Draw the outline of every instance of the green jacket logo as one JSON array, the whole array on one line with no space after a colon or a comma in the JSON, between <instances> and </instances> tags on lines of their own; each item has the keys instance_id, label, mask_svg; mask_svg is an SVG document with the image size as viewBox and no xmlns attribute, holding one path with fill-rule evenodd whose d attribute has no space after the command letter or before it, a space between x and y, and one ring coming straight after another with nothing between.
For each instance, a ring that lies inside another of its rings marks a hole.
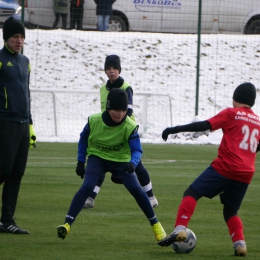
<instances>
[{"instance_id":1,"label":"green jacket logo","mask_svg":"<svg viewBox=\"0 0 260 260\"><path fill-rule=\"evenodd\" d=\"M123 143L118 144L113 146L104 145L103 143L99 143L97 142L91 141L91 145L97 149L103 151L120 151L122 149L123 145Z\"/></svg>"}]
</instances>

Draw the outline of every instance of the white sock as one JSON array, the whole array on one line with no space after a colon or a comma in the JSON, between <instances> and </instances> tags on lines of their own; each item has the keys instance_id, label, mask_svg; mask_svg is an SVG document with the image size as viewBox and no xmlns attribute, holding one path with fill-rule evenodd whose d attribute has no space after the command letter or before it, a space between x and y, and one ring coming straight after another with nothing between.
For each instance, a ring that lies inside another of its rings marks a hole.
<instances>
[{"instance_id":1,"label":"white sock","mask_svg":"<svg viewBox=\"0 0 260 260\"><path fill-rule=\"evenodd\" d=\"M246 246L246 244L244 240L237 240L239 241L235 241L233 244L233 247L236 248L238 246L242 246L242 247Z\"/></svg>"},{"instance_id":2,"label":"white sock","mask_svg":"<svg viewBox=\"0 0 260 260\"><path fill-rule=\"evenodd\" d=\"M142 186L143 191L146 192L147 192L152 189L152 183L151 182L145 186Z\"/></svg>"},{"instance_id":3,"label":"white sock","mask_svg":"<svg viewBox=\"0 0 260 260\"><path fill-rule=\"evenodd\" d=\"M100 189L100 187L99 186L95 186L94 190L93 191L98 194L98 193Z\"/></svg>"}]
</instances>

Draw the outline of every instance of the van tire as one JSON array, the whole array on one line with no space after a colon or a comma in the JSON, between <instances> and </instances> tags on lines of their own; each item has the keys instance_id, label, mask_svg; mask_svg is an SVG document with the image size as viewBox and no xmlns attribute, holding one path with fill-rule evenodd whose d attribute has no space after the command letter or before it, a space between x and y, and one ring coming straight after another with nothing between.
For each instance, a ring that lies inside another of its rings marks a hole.
<instances>
[{"instance_id":1,"label":"van tire","mask_svg":"<svg viewBox=\"0 0 260 260\"><path fill-rule=\"evenodd\" d=\"M108 31L117 32L126 31L126 25L124 21L121 17L117 16L111 16L109 22Z\"/></svg>"},{"instance_id":2,"label":"van tire","mask_svg":"<svg viewBox=\"0 0 260 260\"><path fill-rule=\"evenodd\" d=\"M260 18L256 19L258 20L253 20L248 26L246 34L260 34Z\"/></svg>"}]
</instances>

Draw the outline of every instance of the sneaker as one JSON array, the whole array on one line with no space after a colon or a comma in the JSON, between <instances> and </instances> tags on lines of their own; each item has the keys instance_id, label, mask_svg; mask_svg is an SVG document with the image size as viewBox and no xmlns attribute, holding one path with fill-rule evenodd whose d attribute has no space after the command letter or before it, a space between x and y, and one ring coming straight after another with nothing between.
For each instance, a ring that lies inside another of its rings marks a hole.
<instances>
[{"instance_id":1,"label":"sneaker","mask_svg":"<svg viewBox=\"0 0 260 260\"><path fill-rule=\"evenodd\" d=\"M151 197L149 197L149 200L152 207L154 208L158 206L158 202L155 196Z\"/></svg>"},{"instance_id":2,"label":"sneaker","mask_svg":"<svg viewBox=\"0 0 260 260\"><path fill-rule=\"evenodd\" d=\"M64 224L57 227L57 233L59 238L64 239L65 239L65 238L68 234L70 231L70 225L67 223Z\"/></svg>"},{"instance_id":3,"label":"sneaker","mask_svg":"<svg viewBox=\"0 0 260 260\"><path fill-rule=\"evenodd\" d=\"M5 224L4 224L0 222L0 233L4 233L21 234L30 234L30 232L26 230L24 230L17 226L14 220L12 220L12 222Z\"/></svg>"},{"instance_id":4,"label":"sneaker","mask_svg":"<svg viewBox=\"0 0 260 260\"><path fill-rule=\"evenodd\" d=\"M83 207L84 208L90 208L90 209L94 208L94 199L90 197L88 197Z\"/></svg>"},{"instance_id":5,"label":"sneaker","mask_svg":"<svg viewBox=\"0 0 260 260\"><path fill-rule=\"evenodd\" d=\"M181 242L185 240L187 236L186 231L187 230L183 229L178 232L177 231L173 231L171 234L160 241L159 240L158 245L162 246L162 247L171 245L174 242Z\"/></svg>"},{"instance_id":6,"label":"sneaker","mask_svg":"<svg viewBox=\"0 0 260 260\"><path fill-rule=\"evenodd\" d=\"M241 243L237 243L239 244L234 245L234 255L237 256L246 256L247 252L247 248L244 242L243 244Z\"/></svg>"},{"instance_id":7,"label":"sneaker","mask_svg":"<svg viewBox=\"0 0 260 260\"><path fill-rule=\"evenodd\" d=\"M157 224L152 225L152 229L155 235L155 237L157 241L161 241L162 239L166 237L166 233L163 228L161 224L160 223L160 222L155 223Z\"/></svg>"}]
</instances>

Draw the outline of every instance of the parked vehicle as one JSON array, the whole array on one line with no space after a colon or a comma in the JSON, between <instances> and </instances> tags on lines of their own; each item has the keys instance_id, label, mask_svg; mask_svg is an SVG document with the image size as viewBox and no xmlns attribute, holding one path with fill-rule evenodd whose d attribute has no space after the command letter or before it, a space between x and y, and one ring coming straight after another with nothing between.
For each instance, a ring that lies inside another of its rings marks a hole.
<instances>
[{"instance_id":1,"label":"parked vehicle","mask_svg":"<svg viewBox=\"0 0 260 260\"><path fill-rule=\"evenodd\" d=\"M12 16L16 19L21 20L21 11L22 9L20 5L14 0L0 0L0 24L1 28L4 22L8 17Z\"/></svg>"},{"instance_id":2,"label":"parked vehicle","mask_svg":"<svg viewBox=\"0 0 260 260\"><path fill-rule=\"evenodd\" d=\"M185 33L197 33L198 10L199 0L117 0L113 5L113 12L109 24L109 31L135 31L158 32ZM202 1L202 14L201 33L232 33L255 34L260 34L260 0L218 0L210 1ZM25 4L25 22L28 24L41 27L52 27L54 18L53 7L53 0L24 0ZM86 0L84 6L83 29L96 29L97 20L96 13L96 6L93 0Z\"/></svg>"}]
</instances>

